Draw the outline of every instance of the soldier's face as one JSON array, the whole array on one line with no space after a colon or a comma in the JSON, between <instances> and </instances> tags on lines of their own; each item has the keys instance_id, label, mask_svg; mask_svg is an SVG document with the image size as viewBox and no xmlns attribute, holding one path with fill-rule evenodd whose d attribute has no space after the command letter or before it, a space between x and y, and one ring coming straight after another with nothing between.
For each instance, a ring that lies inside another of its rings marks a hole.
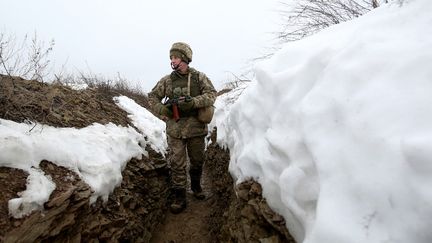
<instances>
[{"instance_id":1,"label":"soldier's face","mask_svg":"<svg viewBox=\"0 0 432 243\"><path fill-rule=\"evenodd\" d=\"M181 62L181 58L175 56L171 56L171 64L172 66L177 65L179 65Z\"/></svg>"},{"instance_id":2,"label":"soldier's face","mask_svg":"<svg viewBox=\"0 0 432 243\"><path fill-rule=\"evenodd\" d=\"M175 56L171 56L171 67L175 70L182 70L187 67L187 64L183 62L181 58Z\"/></svg>"}]
</instances>

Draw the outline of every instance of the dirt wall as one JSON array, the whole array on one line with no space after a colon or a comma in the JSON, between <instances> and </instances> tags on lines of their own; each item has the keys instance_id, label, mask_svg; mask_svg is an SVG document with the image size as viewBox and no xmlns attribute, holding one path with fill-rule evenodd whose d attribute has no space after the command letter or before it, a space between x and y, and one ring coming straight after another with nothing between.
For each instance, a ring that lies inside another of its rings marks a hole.
<instances>
[{"instance_id":1,"label":"dirt wall","mask_svg":"<svg viewBox=\"0 0 432 243\"><path fill-rule=\"evenodd\" d=\"M12 195L1 198L0 237L0 242L81 242L118 241L149 242L153 231L165 214L166 208L166 200L168 191L166 167L161 164L155 164L152 159L139 160L131 160L123 172L123 181L120 187L116 188L106 204L99 201L92 205L88 204L92 189L70 171L46 161L41 163L41 169L52 177L57 186L49 201L44 205L45 209L41 212L34 212L29 216L22 219L15 219L7 216L7 202ZM2 168L0 188L11 187L11 180L22 186L14 186L20 191L25 183L23 172L15 169ZM16 174L21 175L19 181L14 178Z\"/></svg>"},{"instance_id":2,"label":"dirt wall","mask_svg":"<svg viewBox=\"0 0 432 243\"><path fill-rule=\"evenodd\" d=\"M218 202L211 218L209 224L213 225L211 233L216 242L235 242L244 243L248 242L271 243L277 243L281 242L292 243L296 243L286 227L284 218L271 210L266 201L262 196L262 190L260 184L252 180L235 185L231 176L228 171L229 161L229 151L220 147L215 143L216 139L216 131L214 131L212 139L213 143L208 147L206 164L208 172L213 184L213 190L218 200Z\"/></svg>"},{"instance_id":3,"label":"dirt wall","mask_svg":"<svg viewBox=\"0 0 432 243\"><path fill-rule=\"evenodd\" d=\"M155 228L164 216L166 209L166 199L168 195L168 172L165 159L148 148L149 157L141 160L131 160L122 173L123 177L122 183L110 196L106 203L99 201L94 204L90 205L91 188L71 171L44 160L39 168L52 177L57 186L49 201L44 206L44 210L35 212L22 219L14 219L8 215L8 200L18 197L19 192L25 190L27 174L21 170L4 167L0 167L0 187L3 191L0 195L0 242L77 242L122 241L148 242ZM112 97L122 94L113 90L90 89L79 91L60 85L52 85L8 76L0 75L0 118L21 122L28 120L35 121L57 127L84 127L96 122L103 124L110 122L124 126L131 125L126 113L113 102ZM133 99L142 106L146 106L145 97L137 97Z\"/></svg>"}]
</instances>

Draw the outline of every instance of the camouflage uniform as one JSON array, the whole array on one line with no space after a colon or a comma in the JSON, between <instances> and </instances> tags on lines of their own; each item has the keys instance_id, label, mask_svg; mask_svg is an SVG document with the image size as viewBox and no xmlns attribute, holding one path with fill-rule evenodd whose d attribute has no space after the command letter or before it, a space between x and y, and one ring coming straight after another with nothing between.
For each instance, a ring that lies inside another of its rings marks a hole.
<instances>
[{"instance_id":1,"label":"camouflage uniform","mask_svg":"<svg viewBox=\"0 0 432 243\"><path fill-rule=\"evenodd\" d=\"M216 95L216 91L208 77L203 73L189 67L189 72L191 75L190 92L190 96L194 98L194 109L190 111L184 111L180 110L180 120L176 121L172 118L165 122L168 136L168 142L171 152L169 160L171 165L172 185L175 188L185 188L187 183L187 176L186 172L187 160L189 156L191 179L193 174L199 174L200 177L204 158L204 138L207 134L208 130L207 125L201 122L197 118L197 109L213 105ZM164 77L160 80L148 95L150 104L155 113L159 114L160 109L162 105L161 100L167 97L171 99L188 95L188 74L181 74L174 70L171 74Z\"/></svg>"}]
</instances>

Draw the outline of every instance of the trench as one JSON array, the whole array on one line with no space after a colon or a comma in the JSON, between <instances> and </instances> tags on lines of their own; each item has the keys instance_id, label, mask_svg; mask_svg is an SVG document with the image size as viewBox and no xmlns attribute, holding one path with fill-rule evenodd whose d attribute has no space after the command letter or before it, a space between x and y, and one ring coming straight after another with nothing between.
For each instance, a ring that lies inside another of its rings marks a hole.
<instances>
[{"instance_id":1,"label":"trench","mask_svg":"<svg viewBox=\"0 0 432 243\"><path fill-rule=\"evenodd\" d=\"M228 170L230 152L217 146L215 131L212 137L212 143L207 150L203 170L203 188L207 195L207 200L199 201L194 198L190 190L187 195L188 203L187 210L175 216L168 211L167 202L169 198L168 187L169 174L165 158L150 149L146 149L150 155L129 161L122 173L122 182L110 195L107 201L98 200L91 204L92 189L79 176L69 169L48 161L41 161L40 170L52 178L57 187L41 210L36 211L25 217L17 219L8 215L8 201L19 196L19 193L25 189L27 174L18 169L8 168L0 168L0 187L4 189L0 197L0 242L176 242L291 242L282 217L271 212L262 196L259 184L250 180L235 186ZM127 114L111 101L118 93L108 89L76 91L64 86L52 85L0 75L0 104L0 117L18 122L28 118L56 127L85 127L96 122L105 124L108 120L125 127L128 123ZM138 96L134 96L144 108L147 102ZM34 108L38 108L36 114Z\"/></svg>"},{"instance_id":2,"label":"trench","mask_svg":"<svg viewBox=\"0 0 432 243\"><path fill-rule=\"evenodd\" d=\"M228 210L230 199L234 196L232 188L233 182L228 172L229 152L222 149L215 145L210 145L206 152L206 159L204 163L203 170L202 180L201 184L206 196L206 200L199 200L193 197L192 191L190 189L190 180L188 180L187 199L187 208L181 214L172 214L168 209L164 218L156 229L150 241L152 243L170 242L174 243L189 242L221 242L221 229L224 222L224 213Z\"/></svg>"},{"instance_id":3,"label":"trench","mask_svg":"<svg viewBox=\"0 0 432 243\"><path fill-rule=\"evenodd\" d=\"M257 242L277 243L281 242L296 243L288 231L283 218L271 210L262 196L261 186L255 181L247 181L235 186L228 170L229 162L229 151L221 148L213 142L206 151L206 159L203 169L202 185L206 195L206 200L201 201L194 198L189 188L187 192L187 208L181 214L173 214L167 210L165 218L160 221L153 234L150 243L223 242Z\"/></svg>"}]
</instances>

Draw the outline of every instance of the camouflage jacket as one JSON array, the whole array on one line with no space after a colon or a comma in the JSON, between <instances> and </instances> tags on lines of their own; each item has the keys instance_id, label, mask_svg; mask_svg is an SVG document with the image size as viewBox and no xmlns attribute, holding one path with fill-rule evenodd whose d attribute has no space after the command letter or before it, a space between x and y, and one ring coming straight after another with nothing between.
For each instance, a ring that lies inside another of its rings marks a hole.
<instances>
[{"instance_id":1,"label":"camouflage jacket","mask_svg":"<svg viewBox=\"0 0 432 243\"><path fill-rule=\"evenodd\" d=\"M207 125L201 122L196 118L197 110L198 108L210 106L214 104L216 96L216 90L208 77L203 73L198 71L193 68L189 68L189 72L191 73L190 96L194 97L194 108L196 109L187 114L181 114L180 120L176 122L171 117L166 123L167 135L177 138L188 138L207 134ZM164 76L156 85L148 95L150 104L154 112L158 115L162 105L161 101L165 98L176 98L187 95L188 74L183 75L175 71L174 71L169 75Z\"/></svg>"}]
</instances>

